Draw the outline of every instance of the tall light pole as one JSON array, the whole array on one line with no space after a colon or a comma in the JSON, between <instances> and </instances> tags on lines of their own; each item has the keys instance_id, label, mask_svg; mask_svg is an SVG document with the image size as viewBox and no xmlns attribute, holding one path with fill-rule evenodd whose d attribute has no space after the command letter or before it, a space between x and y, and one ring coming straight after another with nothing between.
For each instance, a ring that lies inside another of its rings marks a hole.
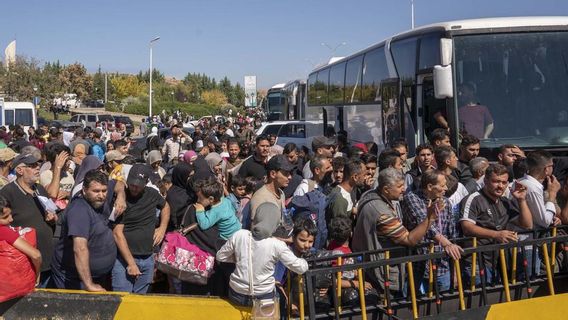
<instances>
[{"instance_id":1,"label":"tall light pole","mask_svg":"<svg viewBox=\"0 0 568 320\"><path fill-rule=\"evenodd\" d=\"M411 4L411 28L414 29L415 27L415 22L414 5L414 0L410 0Z\"/></svg>"},{"instance_id":2,"label":"tall light pole","mask_svg":"<svg viewBox=\"0 0 568 320\"><path fill-rule=\"evenodd\" d=\"M342 42L337 45L334 47L333 47L328 44L324 42L322 42L321 45L326 47L332 51L332 57L334 57L337 49L342 46L347 45L347 43L346 42Z\"/></svg>"},{"instance_id":3,"label":"tall light pole","mask_svg":"<svg viewBox=\"0 0 568 320\"><path fill-rule=\"evenodd\" d=\"M149 42L150 52L150 64L149 69L150 67L149 74L150 78L149 81L149 117L153 116L152 115L152 86L153 60L153 52L152 54L153 43L159 40L161 38L158 36L154 38Z\"/></svg>"}]
</instances>

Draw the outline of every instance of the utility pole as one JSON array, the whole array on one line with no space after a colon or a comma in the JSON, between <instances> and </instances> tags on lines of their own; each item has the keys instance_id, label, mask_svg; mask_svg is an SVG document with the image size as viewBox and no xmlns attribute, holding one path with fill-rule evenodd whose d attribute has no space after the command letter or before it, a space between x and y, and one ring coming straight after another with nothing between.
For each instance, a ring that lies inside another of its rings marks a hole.
<instances>
[{"instance_id":1,"label":"utility pole","mask_svg":"<svg viewBox=\"0 0 568 320\"><path fill-rule=\"evenodd\" d=\"M106 104L108 100L108 75L105 71L104 92L104 103Z\"/></svg>"}]
</instances>

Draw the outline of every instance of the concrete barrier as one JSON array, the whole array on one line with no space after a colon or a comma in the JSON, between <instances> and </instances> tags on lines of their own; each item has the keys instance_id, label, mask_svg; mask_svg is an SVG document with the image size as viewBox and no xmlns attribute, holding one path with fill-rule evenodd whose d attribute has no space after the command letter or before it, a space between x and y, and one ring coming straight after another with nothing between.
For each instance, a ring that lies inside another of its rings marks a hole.
<instances>
[{"instance_id":1,"label":"concrete barrier","mask_svg":"<svg viewBox=\"0 0 568 320\"><path fill-rule=\"evenodd\" d=\"M29 319L115 319L119 320L164 319L177 320L175 319L240 320L250 319L250 309L236 306L226 300L215 297L178 296L166 295L138 295L118 292L114 293L92 293L84 291L66 290L38 290L26 296L5 302L0 304L0 319L12 320Z\"/></svg>"}]
</instances>

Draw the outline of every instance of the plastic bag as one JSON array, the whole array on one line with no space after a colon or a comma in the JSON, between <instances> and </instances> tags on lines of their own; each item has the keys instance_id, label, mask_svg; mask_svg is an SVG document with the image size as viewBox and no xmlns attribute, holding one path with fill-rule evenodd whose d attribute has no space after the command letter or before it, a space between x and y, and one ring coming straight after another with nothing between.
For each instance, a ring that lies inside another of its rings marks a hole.
<instances>
[{"instance_id":1,"label":"plastic bag","mask_svg":"<svg viewBox=\"0 0 568 320\"><path fill-rule=\"evenodd\" d=\"M0 303L18 297L24 296L35 289L36 275L34 267L30 259L23 253L5 241L0 241ZM31 246L36 247L36 232L34 228L14 228Z\"/></svg>"}]
</instances>

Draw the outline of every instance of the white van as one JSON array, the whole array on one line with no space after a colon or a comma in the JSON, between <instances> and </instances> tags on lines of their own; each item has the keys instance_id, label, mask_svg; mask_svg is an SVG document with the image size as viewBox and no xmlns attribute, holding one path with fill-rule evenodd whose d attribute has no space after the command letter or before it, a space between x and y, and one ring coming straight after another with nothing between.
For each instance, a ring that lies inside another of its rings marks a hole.
<instances>
[{"instance_id":1,"label":"white van","mask_svg":"<svg viewBox=\"0 0 568 320\"><path fill-rule=\"evenodd\" d=\"M18 124L24 127L24 129L27 133L28 128L32 126L37 129L37 119L36 112L34 106L31 102L3 102L2 110L1 115L1 125L4 126L14 125Z\"/></svg>"}]
</instances>

